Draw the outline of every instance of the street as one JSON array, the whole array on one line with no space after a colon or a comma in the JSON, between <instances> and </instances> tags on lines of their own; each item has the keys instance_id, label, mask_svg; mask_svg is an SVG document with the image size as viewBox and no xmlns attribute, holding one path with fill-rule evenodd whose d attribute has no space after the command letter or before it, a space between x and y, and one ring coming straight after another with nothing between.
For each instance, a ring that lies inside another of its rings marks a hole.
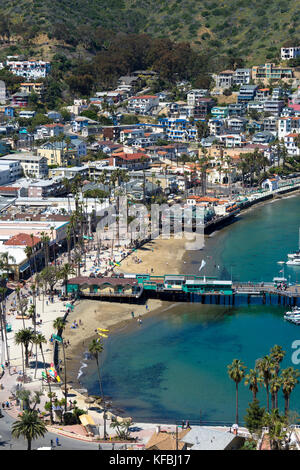
<instances>
[{"instance_id":1,"label":"street","mask_svg":"<svg viewBox=\"0 0 300 470\"><path fill-rule=\"evenodd\" d=\"M32 442L32 451L40 447L50 447L50 441L56 442L56 437L58 437L60 445L58 447L54 446L53 450L98 450L99 445L94 443L89 443L75 439L72 439L51 433L47 433L45 437ZM0 450L27 450L27 441L21 439L16 439L11 436L11 427L15 419L11 418L4 410L3 414L3 418L0 418ZM111 449L111 444L105 444L100 447L106 450Z\"/></svg>"}]
</instances>

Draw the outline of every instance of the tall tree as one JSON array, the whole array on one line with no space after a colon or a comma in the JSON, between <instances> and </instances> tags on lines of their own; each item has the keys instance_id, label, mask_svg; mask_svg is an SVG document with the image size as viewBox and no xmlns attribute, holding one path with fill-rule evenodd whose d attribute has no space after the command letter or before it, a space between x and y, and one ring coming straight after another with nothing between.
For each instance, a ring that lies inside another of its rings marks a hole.
<instances>
[{"instance_id":1,"label":"tall tree","mask_svg":"<svg viewBox=\"0 0 300 470\"><path fill-rule=\"evenodd\" d=\"M94 357L96 361L98 378L99 388L100 394L101 396L104 409L104 439L106 439L106 406L104 397L102 381L100 372L99 355L102 353L103 349L103 345L100 339L95 340L95 339L90 343L89 348L89 353Z\"/></svg>"},{"instance_id":2,"label":"tall tree","mask_svg":"<svg viewBox=\"0 0 300 470\"><path fill-rule=\"evenodd\" d=\"M270 356L266 355L266 356L262 358L257 360L256 365L257 368L260 372L262 376L266 390L267 400L267 411L268 413L270 409L269 402L269 387L270 381L274 372L274 364Z\"/></svg>"},{"instance_id":3,"label":"tall tree","mask_svg":"<svg viewBox=\"0 0 300 470\"><path fill-rule=\"evenodd\" d=\"M234 359L232 363L233 364L231 364L227 366L229 378L235 382L236 388L236 424L240 423L239 422L238 407L238 388L239 384L243 379L245 375L245 372L246 368L243 362L239 361L241 360Z\"/></svg>"},{"instance_id":4,"label":"tall tree","mask_svg":"<svg viewBox=\"0 0 300 470\"><path fill-rule=\"evenodd\" d=\"M255 367L254 369L250 369L248 374L245 377L245 385L248 386L253 396L253 403L256 399L256 398L258 391L258 386L261 385L262 380L259 374L259 372Z\"/></svg>"}]
</instances>

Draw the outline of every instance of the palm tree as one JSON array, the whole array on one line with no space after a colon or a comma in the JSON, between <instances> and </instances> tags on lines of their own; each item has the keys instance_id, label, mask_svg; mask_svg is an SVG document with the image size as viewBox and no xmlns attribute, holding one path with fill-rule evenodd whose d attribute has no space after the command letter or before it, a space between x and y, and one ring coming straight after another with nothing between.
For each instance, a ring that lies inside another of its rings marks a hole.
<instances>
[{"instance_id":1,"label":"palm tree","mask_svg":"<svg viewBox=\"0 0 300 470\"><path fill-rule=\"evenodd\" d=\"M30 273L30 277L32 277L32 274L31 259L33 251L32 247L30 246L26 246L24 249L25 254L29 263Z\"/></svg>"},{"instance_id":2,"label":"palm tree","mask_svg":"<svg viewBox=\"0 0 300 470\"><path fill-rule=\"evenodd\" d=\"M270 408L269 405L269 384L273 374L274 370L274 364L270 356L266 355L266 356L262 358L257 360L256 365L262 376L266 390L267 398L267 411L268 413Z\"/></svg>"},{"instance_id":3,"label":"palm tree","mask_svg":"<svg viewBox=\"0 0 300 470\"><path fill-rule=\"evenodd\" d=\"M63 332L66 326L66 322L65 321L62 317L58 317L53 323L53 328L57 330L57 334L62 338L61 344L62 344L63 353L64 361L64 374L65 402L65 412L67 412L67 378L66 361L65 352L64 341L62 335Z\"/></svg>"},{"instance_id":4,"label":"palm tree","mask_svg":"<svg viewBox=\"0 0 300 470\"><path fill-rule=\"evenodd\" d=\"M275 367L275 372L276 376L278 376L280 368L280 364L284 358L286 353L282 348L281 346L277 345L275 345L270 351L270 356L274 363Z\"/></svg>"},{"instance_id":5,"label":"palm tree","mask_svg":"<svg viewBox=\"0 0 300 470\"><path fill-rule=\"evenodd\" d=\"M7 330L6 325L7 327L6 314L6 309L4 303L5 298L7 290L7 288L5 287L0 287L0 306L1 306L0 310L0 314L1 322L0 320L1 328L1 334L2 340L5 345L6 349L6 355L9 366L9 375L10 373L10 366L9 351L7 334Z\"/></svg>"},{"instance_id":6,"label":"palm tree","mask_svg":"<svg viewBox=\"0 0 300 470\"><path fill-rule=\"evenodd\" d=\"M27 440L28 445L27 446L27 450L31 450L31 445L32 441L40 437L44 437L47 432L46 427L44 423L39 417L37 411L27 410L23 412L18 421L14 422L12 426L12 436L16 438L20 438L21 437Z\"/></svg>"},{"instance_id":7,"label":"palm tree","mask_svg":"<svg viewBox=\"0 0 300 470\"><path fill-rule=\"evenodd\" d=\"M51 382L47 378L47 369L44 354L43 348L43 344L47 344L47 340L46 340L45 336L39 333L40 334L35 334L33 341L37 346L39 346L43 361L46 379L49 391L48 395L50 399L50 421L52 425L54 421L53 418L52 399Z\"/></svg>"},{"instance_id":8,"label":"palm tree","mask_svg":"<svg viewBox=\"0 0 300 470\"><path fill-rule=\"evenodd\" d=\"M15 335L15 343L18 345L22 344L20 345L24 346L25 354L25 368L29 368L29 347L30 343L32 343L34 337L34 333L30 329L26 328L25 329L19 330Z\"/></svg>"},{"instance_id":9,"label":"palm tree","mask_svg":"<svg viewBox=\"0 0 300 470\"><path fill-rule=\"evenodd\" d=\"M41 232L41 239L42 245L44 249L45 259L45 267L48 267L49 261L49 246L50 238L45 232Z\"/></svg>"},{"instance_id":10,"label":"palm tree","mask_svg":"<svg viewBox=\"0 0 300 470\"><path fill-rule=\"evenodd\" d=\"M290 400L290 396L292 392L298 383L299 383L298 378L300 376L300 372L292 367L288 367L287 369L282 370L281 376L282 384L282 389L285 401L285 416L287 417L289 410Z\"/></svg>"},{"instance_id":11,"label":"palm tree","mask_svg":"<svg viewBox=\"0 0 300 470\"><path fill-rule=\"evenodd\" d=\"M33 255L34 267L35 273L37 273L37 267L36 258L36 254L35 254L37 246L34 243L34 235L32 234L30 234L31 240L31 244L32 252L34 256Z\"/></svg>"},{"instance_id":12,"label":"palm tree","mask_svg":"<svg viewBox=\"0 0 300 470\"><path fill-rule=\"evenodd\" d=\"M261 383L262 381L258 371L255 367L254 369L250 369L248 374L245 377L245 384L246 386L249 385L249 388L252 393L253 397L253 403L256 399L256 398L258 391L258 386L262 384Z\"/></svg>"},{"instance_id":13,"label":"palm tree","mask_svg":"<svg viewBox=\"0 0 300 470\"><path fill-rule=\"evenodd\" d=\"M245 374L245 370L246 368L243 362L239 361L241 360L234 359L232 363L233 364L227 365L229 378L235 382L236 386L236 424L238 424L238 387L239 383L243 380Z\"/></svg>"},{"instance_id":14,"label":"palm tree","mask_svg":"<svg viewBox=\"0 0 300 470\"><path fill-rule=\"evenodd\" d=\"M278 408L278 393L280 389L282 384L282 378L275 375L274 375L271 380L270 383L270 391L271 395L272 409L274 409Z\"/></svg>"},{"instance_id":15,"label":"palm tree","mask_svg":"<svg viewBox=\"0 0 300 470\"><path fill-rule=\"evenodd\" d=\"M0 254L0 266L3 271L6 272L6 276L8 280L8 278L10 270L10 265L12 264L16 264L16 260L14 256L11 255L10 256L8 252L4 252Z\"/></svg>"},{"instance_id":16,"label":"palm tree","mask_svg":"<svg viewBox=\"0 0 300 470\"><path fill-rule=\"evenodd\" d=\"M103 345L100 340L101 339L95 340L95 339L90 343L89 348L89 352L96 360L98 377L99 387L100 392L104 409L104 439L106 439L106 407L104 398L103 389L100 371L99 360L99 355L102 353L103 349Z\"/></svg>"},{"instance_id":17,"label":"palm tree","mask_svg":"<svg viewBox=\"0 0 300 470\"><path fill-rule=\"evenodd\" d=\"M67 289L68 279L70 275L75 274L75 271L72 265L71 265L67 263L63 265L59 271L58 276L61 280L62 278L64 283L66 293L67 293Z\"/></svg>"},{"instance_id":18,"label":"palm tree","mask_svg":"<svg viewBox=\"0 0 300 470\"><path fill-rule=\"evenodd\" d=\"M77 276L80 277L81 271L81 266L82 256L80 252L76 251L74 255L74 261L76 266L77 264Z\"/></svg>"},{"instance_id":19,"label":"palm tree","mask_svg":"<svg viewBox=\"0 0 300 470\"><path fill-rule=\"evenodd\" d=\"M68 256L68 262L70 265L71 259L71 226L72 225L68 224L66 231L67 246Z\"/></svg>"}]
</instances>

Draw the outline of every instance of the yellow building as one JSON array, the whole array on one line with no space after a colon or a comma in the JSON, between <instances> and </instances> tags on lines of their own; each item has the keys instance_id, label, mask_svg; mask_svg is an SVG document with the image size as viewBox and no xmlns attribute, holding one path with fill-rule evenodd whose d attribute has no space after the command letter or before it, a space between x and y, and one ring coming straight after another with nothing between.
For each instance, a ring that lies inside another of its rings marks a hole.
<instances>
[{"instance_id":1,"label":"yellow building","mask_svg":"<svg viewBox=\"0 0 300 470\"><path fill-rule=\"evenodd\" d=\"M80 158L78 155L76 146L69 144L65 142L48 142L37 149L37 154L47 158L47 163L50 167L50 165L66 166L72 165L78 166L80 163Z\"/></svg>"}]
</instances>

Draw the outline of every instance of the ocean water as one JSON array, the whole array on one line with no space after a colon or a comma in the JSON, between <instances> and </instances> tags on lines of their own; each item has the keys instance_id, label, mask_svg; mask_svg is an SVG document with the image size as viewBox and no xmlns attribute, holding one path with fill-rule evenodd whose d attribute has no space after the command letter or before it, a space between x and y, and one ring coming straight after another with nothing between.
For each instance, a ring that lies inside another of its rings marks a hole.
<instances>
[{"instance_id":1,"label":"ocean water","mask_svg":"<svg viewBox=\"0 0 300 470\"><path fill-rule=\"evenodd\" d=\"M242 360L248 368L253 368L256 359L268 353L273 344L280 344L287 353L282 367L291 366L292 342L300 338L300 328L283 320L284 307L274 305L222 306L181 303L168 306L156 315L145 318L140 326L135 320L106 340L101 367L105 394L110 397L115 405L137 420L150 420L171 421L184 419L197 420L204 422L233 423L235 415L235 384L227 377L227 366L236 358ZM208 238L204 251L186 253L184 271L198 273L202 259L207 260L203 274L238 280L271 280L283 267L276 262L287 259L287 254L298 247L300 219L300 197L292 197L253 209L240 217L239 221ZM83 371L80 382L92 393L98 393L97 376L94 361L85 361L88 366ZM239 405L241 422L252 395L245 385L240 383ZM300 413L299 386L291 396L291 409ZM294 282L298 281L300 268L285 268L285 274ZM258 396L262 405L266 405L265 389L261 388ZM283 407L282 398L279 405Z\"/></svg>"}]
</instances>

